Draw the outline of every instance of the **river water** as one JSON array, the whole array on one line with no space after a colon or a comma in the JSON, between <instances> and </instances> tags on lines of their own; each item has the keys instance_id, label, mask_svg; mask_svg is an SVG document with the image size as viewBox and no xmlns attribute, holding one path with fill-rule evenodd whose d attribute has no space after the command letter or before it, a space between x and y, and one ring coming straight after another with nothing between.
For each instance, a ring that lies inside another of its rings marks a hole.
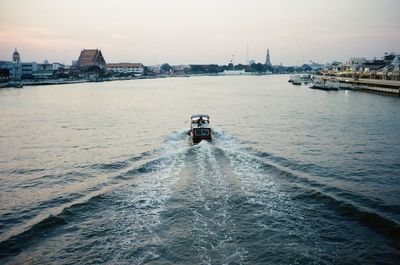
<instances>
[{"instance_id":1,"label":"river water","mask_svg":"<svg viewBox=\"0 0 400 265\"><path fill-rule=\"evenodd\" d=\"M398 264L400 251L400 98L352 91L327 92L289 84L287 75L264 76L194 77L30 87L0 90L0 264L308 264ZM214 131L213 141L190 146L186 133L191 114L209 113Z\"/></svg>"}]
</instances>

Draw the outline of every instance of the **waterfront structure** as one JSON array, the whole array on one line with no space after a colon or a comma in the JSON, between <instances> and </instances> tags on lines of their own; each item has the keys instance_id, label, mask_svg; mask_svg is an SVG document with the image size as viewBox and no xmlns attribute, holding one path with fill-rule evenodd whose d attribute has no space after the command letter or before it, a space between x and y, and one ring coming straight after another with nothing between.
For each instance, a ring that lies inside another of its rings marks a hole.
<instances>
[{"instance_id":1,"label":"waterfront structure","mask_svg":"<svg viewBox=\"0 0 400 265\"><path fill-rule=\"evenodd\" d=\"M80 68L86 69L92 66L97 66L101 68L101 69L105 69L106 67L106 62L102 54L101 50L97 49L85 49L81 51L79 58L76 65Z\"/></svg>"},{"instance_id":2,"label":"waterfront structure","mask_svg":"<svg viewBox=\"0 0 400 265\"><path fill-rule=\"evenodd\" d=\"M377 71L377 75L379 79L386 80L391 80L400 81L400 55L396 55L398 56L394 56L392 61L389 64L382 68Z\"/></svg>"},{"instance_id":3,"label":"waterfront structure","mask_svg":"<svg viewBox=\"0 0 400 265\"><path fill-rule=\"evenodd\" d=\"M135 76L142 76L144 73L144 65L140 63L110 63L106 65L107 70L116 73L127 74L131 74Z\"/></svg>"},{"instance_id":4,"label":"waterfront structure","mask_svg":"<svg viewBox=\"0 0 400 265\"><path fill-rule=\"evenodd\" d=\"M16 48L12 55L12 61L0 61L0 69L3 69L8 70L10 80L20 80L22 76L22 68L20 56L20 55Z\"/></svg>"},{"instance_id":5,"label":"waterfront structure","mask_svg":"<svg viewBox=\"0 0 400 265\"><path fill-rule=\"evenodd\" d=\"M44 71L52 70L52 64L49 63L48 60L44 60L43 63L39 64L38 66L38 70L46 70Z\"/></svg>"},{"instance_id":6,"label":"waterfront structure","mask_svg":"<svg viewBox=\"0 0 400 265\"><path fill-rule=\"evenodd\" d=\"M387 51L384 55L383 59L382 57L384 64L385 62L385 65L391 64L392 62L398 55L397 55L393 53L387 53Z\"/></svg>"},{"instance_id":7,"label":"waterfront structure","mask_svg":"<svg viewBox=\"0 0 400 265\"><path fill-rule=\"evenodd\" d=\"M355 69L350 67L352 63L346 63L346 66L341 69L335 69L338 71L334 71L326 69L321 72L325 78L328 78L336 80L341 83L341 86L346 87L351 87L351 89L357 89L367 91L382 92L400 95L400 56L393 53L389 54L386 53L382 59L375 59L361 63L365 58L361 58L356 60L349 60L350 62L355 61L352 65L356 65Z\"/></svg>"},{"instance_id":8,"label":"waterfront structure","mask_svg":"<svg viewBox=\"0 0 400 265\"><path fill-rule=\"evenodd\" d=\"M29 62L21 62L21 58L19 53L16 48L12 55L12 61L0 61L0 70L7 70L2 72L4 76L7 71L8 75L8 80L11 82L20 82L21 79L25 79L24 82L28 79L50 79L54 78L54 74L56 71L60 71L66 67L62 64L58 63L49 63L46 59L43 63ZM3 77L3 82L5 79Z\"/></svg>"},{"instance_id":9,"label":"waterfront structure","mask_svg":"<svg viewBox=\"0 0 400 265\"><path fill-rule=\"evenodd\" d=\"M345 78L349 78L348 80L360 80L362 79L379 81L378 80L392 81L395 83L379 83L379 87L387 87L400 86L399 84L397 84L400 80L400 56L393 53L385 53L385 56L380 59L367 60L364 58L350 58L343 67L334 69L328 67L321 72L325 75L328 75ZM368 86L372 86L375 82L368 82Z\"/></svg>"},{"instance_id":10,"label":"waterfront structure","mask_svg":"<svg viewBox=\"0 0 400 265\"><path fill-rule=\"evenodd\" d=\"M7 69L9 72L9 78L12 80L20 80L22 75L22 67L21 63L16 63L8 61L0 61L0 69Z\"/></svg>"},{"instance_id":11,"label":"waterfront structure","mask_svg":"<svg viewBox=\"0 0 400 265\"><path fill-rule=\"evenodd\" d=\"M171 65L171 69L174 75L186 75L187 72L190 71L190 66L186 65L173 65L172 67Z\"/></svg>"},{"instance_id":12,"label":"waterfront structure","mask_svg":"<svg viewBox=\"0 0 400 265\"><path fill-rule=\"evenodd\" d=\"M161 74L161 65L155 65L153 66L147 66L148 70L148 74L150 73L152 75L157 75Z\"/></svg>"},{"instance_id":13,"label":"waterfront structure","mask_svg":"<svg viewBox=\"0 0 400 265\"><path fill-rule=\"evenodd\" d=\"M50 70L39 70L33 73L33 77L36 79L52 79L54 76L54 71Z\"/></svg>"},{"instance_id":14,"label":"waterfront structure","mask_svg":"<svg viewBox=\"0 0 400 265\"><path fill-rule=\"evenodd\" d=\"M273 66L272 65L270 58L269 49L267 49L267 53L266 58L265 65L269 66Z\"/></svg>"},{"instance_id":15,"label":"waterfront structure","mask_svg":"<svg viewBox=\"0 0 400 265\"><path fill-rule=\"evenodd\" d=\"M345 67L346 65L347 70L354 71L358 71L363 67L361 66L367 62L366 58L362 57L363 58L349 58L346 62Z\"/></svg>"},{"instance_id":16,"label":"waterfront structure","mask_svg":"<svg viewBox=\"0 0 400 265\"><path fill-rule=\"evenodd\" d=\"M334 61L330 63L328 63L326 64L325 69L328 70L336 72L341 71L344 69L344 64L342 62Z\"/></svg>"},{"instance_id":17,"label":"waterfront structure","mask_svg":"<svg viewBox=\"0 0 400 265\"><path fill-rule=\"evenodd\" d=\"M35 62L23 62L25 63L21 63L22 71L22 78L27 79L33 78L33 74L38 70L38 64Z\"/></svg>"},{"instance_id":18,"label":"waterfront structure","mask_svg":"<svg viewBox=\"0 0 400 265\"><path fill-rule=\"evenodd\" d=\"M65 68L65 65L60 63L55 62L51 64L51 70L55 70L54 71Z\"/></svg>"},{"instance_id":19,"label":"waterfront structure","mask_svg":"<svg viewBox=\"0 0 400 265\"><path fill-rule=\"evenodd\" d=\"M0 84L3 83L8 82L10 77L10 71L7 69L0 69Z\"/></svg>"},{"instance_id":20,"label":"waterfront structure","mask_svg":"<svg viewBox=\"0 0 400 265\"><path fill-rule=\"evenodd\" d=\"M367 72L374 73L385 66L385 64L383 60L375 60L371 61L368 61L363 64L362 67L363 72Z\"/></svg>"}]
</instances>

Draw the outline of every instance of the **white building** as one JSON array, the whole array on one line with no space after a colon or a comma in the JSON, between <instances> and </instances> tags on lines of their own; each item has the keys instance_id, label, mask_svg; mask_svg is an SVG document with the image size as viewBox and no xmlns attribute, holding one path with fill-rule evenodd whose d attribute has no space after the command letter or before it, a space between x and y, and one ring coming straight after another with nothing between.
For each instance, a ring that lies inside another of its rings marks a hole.
<instances>
[{"instance_id":1,"label":"white building","mask_svg":"<svg viewBox=\"0 0 400 265\"><path fill-rule=\"evenodd\" d=\"M139 63L110 63L106 65L107 70L116 73L131 74L135 76L142 76L144 72L144 68L143 64Z\"/></svg>"},{"instance_id":2,"label":"white building","mask_svg":"<svg viewBox=\"0 0 400 265\"><path fill-rule=\"evenodd\" d=\"M55 62L56 63L52 63L51 66L51 70L57 70L61 68L64 68L65 67L64 64L59 63Z\"/></svg>"},{"instance_id":3,"label":"white building","mask_svg":"<svg viewBox=\"0 0 400 265\"><path fill-rule=\"evenodd\" d=\"M350 58L346 61L346 66L351 70L353 71L357 71L362 68L362 65L367 62L366 58Z\"/></svg>"},{"instance_id":4,"label":"white building","mask_svg":"<svg viewBox=\"0 0 400 265\"><path fill-rule=\"evenodd\" d=\"M225 70L220 74L225 75L244 75L246 74L245 69L241 69L243 70Z\"/></svg>"},{"instance_id":5,"label":"white building","mask_svg":"<svg viewBox=\"0 0 400 265\"><path fill-rule=\"evenodd\" d=\"M17 50L16 48L14 52L12 55L12 61L0 61L0 69L9 69L10 79L15 80L20 80L22 76L22 66L21 62L20 55Z\"/></svg>"}]
</instances>

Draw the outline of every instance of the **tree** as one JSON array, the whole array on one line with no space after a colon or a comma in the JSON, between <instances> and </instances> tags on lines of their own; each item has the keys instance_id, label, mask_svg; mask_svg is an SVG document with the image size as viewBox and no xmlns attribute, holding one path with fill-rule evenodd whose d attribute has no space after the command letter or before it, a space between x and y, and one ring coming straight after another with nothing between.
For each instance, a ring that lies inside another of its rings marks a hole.
<instances>
[{"instance_id":1,"label":"tree","mask_svg":"<svg viewBox=\"0 0 400 265\"><path fill-rule=\"evenodd\" d=\"M271 65L264 65L263 68L264 71L268 71L272 72L273 68Z\"/></svg>"},{"instance_id":2,"label":"tree","mask_svg":"<svg viewBox=\"0 0 400 265\"><path fill-rule=\"evenodd\" d=\"M220 72L219 66L215 64L212 64L208 66L207 72L210 73L216 73Z\"/></svg>"},{"instance_id":3,"label":"tree","mask_svg":"<svg viewBox=\"0 0 400 265\"><path fill-rule=\"evenodd\" d=\"M239 64L235 66L235 70L242 70L246 68L246 66L241 64Z\"/></svg>"},{"instance_id":4,"label":"tree","mask_svg":"<svg viewBox=\"0 0 400 265\"><path fill-rule=\"evenodd\" d=\"M165 63L161 65L161 70L164 72L169 72L171 70L171 66L167 63Z\"/></svg>"},{"instance_id":5,"label":"tree","mask_svg":"<svg viewBox=\"0 0 400 265\"><path fill-rule=\"evenodd\" d=\"M251 64L250 68L251 72L256 72L260 73L263 72L263 65L260 63L254 63L252 64Z\"/></svg>"}]
</instances>

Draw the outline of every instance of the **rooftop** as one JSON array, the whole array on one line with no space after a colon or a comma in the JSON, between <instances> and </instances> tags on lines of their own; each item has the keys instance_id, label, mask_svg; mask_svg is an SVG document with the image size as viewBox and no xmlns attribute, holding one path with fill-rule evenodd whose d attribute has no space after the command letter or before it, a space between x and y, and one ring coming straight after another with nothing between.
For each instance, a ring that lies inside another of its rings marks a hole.
<instances>
[{"instance_id":1,"label":"rooftop","mask_svg":"<svg viewBox=\"0 0 400 265\"><path fill-rule=\"evenodd\" d=\"M144 67L143 64L139 63L109 63L108 65L107 63L107 68L123 68L134 67L132 68Z\"/></svg>"},{"instance_id":2,"label":"rooftop","mask_svg":"<svg viewBox=\"0 0 400 265\"><path fill-rule=\"evenodd\" d=\"M102 55L101 50L95 49L85 49L81 51L77 64L79 66L85 66L100 65L104 65L105 63L105 61Z\"/></svg>"}]
</instances>

